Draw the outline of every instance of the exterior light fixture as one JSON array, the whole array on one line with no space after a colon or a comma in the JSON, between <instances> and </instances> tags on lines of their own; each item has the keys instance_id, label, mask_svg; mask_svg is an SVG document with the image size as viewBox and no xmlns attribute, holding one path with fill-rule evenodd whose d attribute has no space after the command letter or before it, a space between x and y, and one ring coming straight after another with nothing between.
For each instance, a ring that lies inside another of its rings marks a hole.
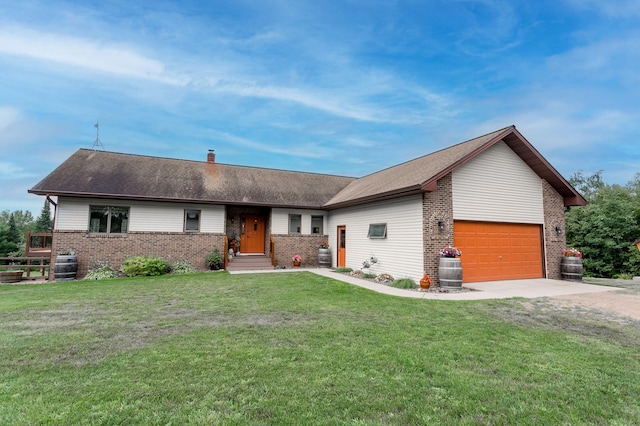
<instances>
[{"instance_id":1,"label":"exterior light fixture","mask_svg":"<svg viewBox=\"0 0 640 426\"><path fill-rule=\"evenodd\" d=\"M562 228L560 226L556 226L555 229L555 230L557 234L561 234L562 232Z\"/></svg>"},{"instance_id":2,"label":"exterior light fixture","mask_svg":"<svg viewBox=\"0 0 640 426\"><path fill-rule=\"evenodd\" d=\"M437 221L439 222L437 222L439 230L442 231L445 229L445 225L444 221L440 220Z\"/></svg>"}]
</instances>

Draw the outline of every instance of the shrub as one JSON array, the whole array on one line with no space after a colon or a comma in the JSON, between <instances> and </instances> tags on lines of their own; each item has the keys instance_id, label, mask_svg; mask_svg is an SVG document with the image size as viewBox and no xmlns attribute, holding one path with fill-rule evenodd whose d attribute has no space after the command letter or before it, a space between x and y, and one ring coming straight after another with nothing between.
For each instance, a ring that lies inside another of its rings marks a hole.
<instances>
[{"instance_id":1,"label":"shrub","mask_svg":"<svg viewBox=\"0 0 640 426\"><path fill-rule=\"evenodd\" d=\"M137 276L157 276L166 273L170 270L170 265L165 258L148 256L135 256L126 258L120 269L121 272L130 277Z\"/></svg>"},{"instance_id":2,"label":"shrub","mask_svg":"<svg viewBox=\"0 0 640 426\"><path fill-rule=\"evenodd\" d=\"M353 271L353 270L354 269L350 268L339 267L338 269L337 267L335 271L341 273L349 273Z\"/></svg>"},{"instance_id":3,"label":"shrub","mask_svg":"<svg viewBox=\"0 0 640 426\"><path fill-rule=\"evenodd\" d=\"M111 268L107 262L97 262L90 268L88 273L84 278L84 280L101 280L117 278L119 273L112 268Z\"/></svg>"},{"instance_id":4,"label":"shrub","mask_svg":"<svg viewBox=\"0 0 640 426\"><path fill-rule=\"evenodd\" d=\"M196 271L194 267L185 259L179 259L177 262L172 265L171 266L171 273L176 274L186 274L195 273Z\"/></svg>"},{"instance_id":5,"label":"shrub","mask_svg":"<svg viewBox=\"0 0 640 426\"><path fill-rule=\"evenodd\" d=\"M224 260L223 256L219 253L218 249L214 249L213 252L209 253L206 258L206 263L207 267L211 270L218 270L223 269L224 265Z\"/></svg>"},{"instance_id":6,"label":"shrub","mask_svg":"<svg viewBox=\"0 0 640 426\"><path fill-rule=\"evenodd\" d=\"M393 281L390 285L391 286L396 288L405 289L413 289L417 287L417 284L412 280L408 278L404 278L402 279L398 279Z\"/></svg>"}]
</instances>

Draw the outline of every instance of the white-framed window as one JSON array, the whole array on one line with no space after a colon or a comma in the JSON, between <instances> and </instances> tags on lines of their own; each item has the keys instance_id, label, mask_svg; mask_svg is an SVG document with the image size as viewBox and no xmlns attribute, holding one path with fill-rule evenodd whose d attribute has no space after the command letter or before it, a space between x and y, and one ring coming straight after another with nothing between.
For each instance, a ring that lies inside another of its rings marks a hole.
<instances>
[{"instance_id":1,"label":"white-framed window","mask_svg":"<svg viewBox=\"0 0 640 426\"><path fill-rule=\"evenodd\" d=\"M311 216L311 233L314 234L323 234L323 216Z\"/></svg>"},{"instance_id":2,"label":"white-framed window","mask_svg":"<svg viewBox=\"0 0 640 426\"><path fill-rule=\"evenodd\" d=\"M199 232L200 228L200 221L201 211L199 210L186 209L184 213L184 232Z\"/></svg>"},{"instance_id":3,"label":"white-framed window","mask_svg":"<svg viewBox=\"0 0 640 426\"><path fill-rule=\"evenodd\" d=\"M373 239L383 239L387 238L387 224L385 223L378 223L369 225L368 238Z\"/></svg>"},{"instance_id":4,"label":"white-framed window","mask_svg":"<svg viewBox=\"0 0 640 426\"><path fill-rule=\"evenodd\" d=\"M90 206L89 225L89 233L96 233L121 234L127 233L128 229L128 225L129 207L113 206Z\"/></svg>"},{"instance_id":5,"label":"white-framed window","mask_svg":"<svg viewBox=\"0 0 640 426\"><path fill-rule=\"evenodd\" d=\"M289 214L289 234L300 234L301 232L302 218L300 214Z\"/></svg>"}]
</instances>

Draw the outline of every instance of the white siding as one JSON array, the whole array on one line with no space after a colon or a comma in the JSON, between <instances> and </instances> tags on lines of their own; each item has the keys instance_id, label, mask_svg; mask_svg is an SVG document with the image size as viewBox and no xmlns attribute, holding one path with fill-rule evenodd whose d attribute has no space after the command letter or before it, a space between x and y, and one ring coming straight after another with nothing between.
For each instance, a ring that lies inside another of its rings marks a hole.
<instances>
[{"instance_id":1,"label":"white siding","mask_svg":"<svg viewBox=\"0 0 640 426\"><path fill-rule=\"evenodd\" d=\"M323 230L325 235L327 232L327 212L319 210L292 209L272 208L271 227L271 234L289 234L289 214L297 214L301 215L301 234L306 235L311 235L311 216L321 216L324 218L323 223Z\"/></svg>"},{"instance_id":2,"label":"white siding","mask_svg":"<svg viewBox=\"0 0 640 426\"><path fill-rule=\"evenodd\" d=\"M225 219L225 207L218 205L207 205L116 200L96 199L87 199L59 197L56 215L56 230L88 230L89 205L123 206L130 208L129 215L129 231L136 232L183 232L184 226L184 209L191 209L201 210L200 232L224 233Z\"/></svg>"},{"instance_id":3,"label":"white siding","mask_svg":"<svg viewBox=\"0 0 640 426\"><path fill-rule=\"evenodd\" d=\"M503 142L500 142L452 172L453 199L453 214L455 220L464 220L540 224L544 223L542 180L534 171Z\"/></svg>"},{"instance_id":4,"label":"white siding","mask_svg":"<svg viewBox=\"0 0 640 426\"><path fill-rule=\"evenodd\" d=\"M388 273L397 279L402 278L410 278L417 282L423 277L422 202L422 195L408 197L331 211L328 220L329 227L327 231L333 259L331 264L336 265L337 247L337 226L346 225L346 266L355 269L362 269L362 262L374 255L379 262L371 267L370 272L375 274ZM387 223L387 239L370 239L366 237L371 223Z\"/></svg>"}]
</instances>

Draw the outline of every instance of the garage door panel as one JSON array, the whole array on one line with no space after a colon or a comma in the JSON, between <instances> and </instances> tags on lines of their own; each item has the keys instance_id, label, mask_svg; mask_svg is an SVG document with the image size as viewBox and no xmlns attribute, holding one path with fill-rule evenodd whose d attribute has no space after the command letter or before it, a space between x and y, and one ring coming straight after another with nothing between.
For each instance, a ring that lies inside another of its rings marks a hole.
<instances>
[{"instance_id":1,"label":"garage door panel","mask_svg":"<svg viewBox=\"0 0 640 426\"><path fill-rule=\"evenodd\" d=\"M454 226L454 237L455 245L462 250L463 254L461 258L464 282L534 278L543 278L542 241L540 225L503 223L494 223L455 221Z\"/></svg>"}]
</instances>

